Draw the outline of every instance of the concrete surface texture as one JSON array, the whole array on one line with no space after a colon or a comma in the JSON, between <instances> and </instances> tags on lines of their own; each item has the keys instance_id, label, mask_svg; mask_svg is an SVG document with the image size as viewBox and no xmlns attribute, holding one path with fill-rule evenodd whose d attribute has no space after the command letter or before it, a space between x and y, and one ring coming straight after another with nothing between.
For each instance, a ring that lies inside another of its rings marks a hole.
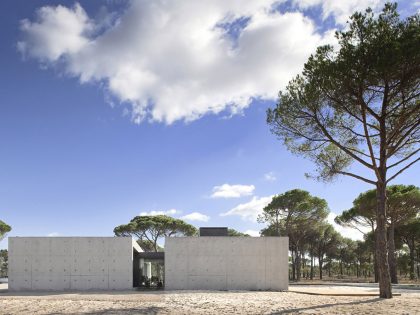
<instances>
[{"instance_id":1,"label":"concrete surface texture","mask_svg":"<svg viewBox=\"0 0 420 315\"><path fill-rule=\"evenodd\" d=\"M165 239L165 289L169 290L180 289L192 290L196 289L203 290L288 290L288 237L173 237Z\"/></svg>"},{"instance_id":2,"label":"concrete surface texture","mask_svg":"<svg viewBox=\"0 0 420 315\"><path fill-rule=\"evenodd\" d=\"M9 237L9 290L15 291L26 290L86 290L97 289L112 290L131 289L133 284L133 250L141 251L140 247L129 237Z\"/></svg>"}]
</instances>

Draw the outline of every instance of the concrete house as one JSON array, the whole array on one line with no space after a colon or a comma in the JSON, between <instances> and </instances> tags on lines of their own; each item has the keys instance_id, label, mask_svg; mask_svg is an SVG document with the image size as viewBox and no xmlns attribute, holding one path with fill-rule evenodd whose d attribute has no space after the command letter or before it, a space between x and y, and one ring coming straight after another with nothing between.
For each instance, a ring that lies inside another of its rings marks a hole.
<instances>
[{"instance_id":1,"label":"concrete house","mask_svg":"<svg viewBox=\"0 0 420 315\"><path fill-rule=\"evenodd\" d=\"M138 244L129 237L9 237L9 269L8 273L9 279L9 290L87 290L91 289L112 290L129 289L133 287L133 258L136 252L142 252Z\"/></svg>"},{"instance_id":2,"label":"concrete house","mask_svg":"<svg viewBox=\"0 0 420 315\"><path fill-rule=\"evenodd\" d=\"M144 252L132 238L128 237L9 237L9 290L125 290L143 286L149 287L151 282L170 290L198 289L225 290L288 290L288 237L227 237L227 228L200 228L200 237L171 237L165 239L164 252Z\"/></svg>"}]
</instances>

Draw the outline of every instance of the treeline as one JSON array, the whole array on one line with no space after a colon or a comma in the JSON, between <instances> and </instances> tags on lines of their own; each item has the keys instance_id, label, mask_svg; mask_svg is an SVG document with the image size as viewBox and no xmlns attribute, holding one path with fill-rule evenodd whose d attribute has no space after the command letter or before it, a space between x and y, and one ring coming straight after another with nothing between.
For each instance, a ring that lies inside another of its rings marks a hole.
<instances>
[{"instance_id":1,"label":"treeline","mask_svg":"<svg viewBox=\"0 0 420 315\"><path fill-rule=\"evenodd\" d=\"M312 196L306 191L294 189L274 197L269 205L265 207L258 220L269 225L260 232L262 236L289 236L290 264L290 279L295 280L331 277L337 278L354 277L371 278L378 282L377 254L375 241L376 225L375 213L376 205L376 193L374 189L361 194L354 200L352 208L345 211L334 220L342 226L355 228L365 235L363 241L355 241L336 231L332 225L327 222L329 212L327 202L320 198ZM420 278L420 189L414 186L395 185L387 187L387 203L388 259L393 283L398 283L398 277Z\"/></svg>"},{"instance_id":2,"label":"treeline","mask_svg":"<svg viewBox=\"0 0 420 315\"><path fill-rule=\"evenodd\" d=\"M184 236L198 236L198 232L197 228L190 224L189 224L182 220L165 215L146 215L144 216L135 216L129 223L116 226L113 231L116 236L128 236L135 237L140 247L145 251L158 252L164 249L157 243L165 237ZM244 236L248 237L249 235L232 229L228 229L228 235L233 237Z\"/></svg>"}]
</instances>

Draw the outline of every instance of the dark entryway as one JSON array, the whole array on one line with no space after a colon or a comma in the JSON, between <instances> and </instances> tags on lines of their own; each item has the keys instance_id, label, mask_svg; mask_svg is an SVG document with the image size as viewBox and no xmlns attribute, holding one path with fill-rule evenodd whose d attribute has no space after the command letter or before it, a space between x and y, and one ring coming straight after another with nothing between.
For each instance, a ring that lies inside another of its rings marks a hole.
<instances>
[{"instance_id":1,"label":"dark entryway","mask_svg":"<svg viewBox=\"0 0 420 315\"><path fill-rule=\"evenodd\" d=\"M164 252L135 252L133 262L133 287L145 289L164 289Z\"/></svg>"}]
</instances>

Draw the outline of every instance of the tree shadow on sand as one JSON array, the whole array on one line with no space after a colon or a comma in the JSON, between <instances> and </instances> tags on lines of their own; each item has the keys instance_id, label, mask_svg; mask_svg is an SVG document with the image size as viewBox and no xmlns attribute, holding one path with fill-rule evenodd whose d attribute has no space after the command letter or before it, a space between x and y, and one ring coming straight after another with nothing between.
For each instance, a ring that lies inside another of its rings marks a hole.
<instances>
[{"instance_id":1,"label":"tree shadow on sand","mask_svg":"<svg viewBox=\"0 0 420 315\"><path fill-rule=\"evenodd\" d=\"M363 301L356 301L345 303L334 303L317 305L306 307L283 310L276 312L271 313L272 315L283 314L291 314L309 310L321 309L325 308L341 306L353 305L366 304L383 300L382 298L373 298L375 299L371 299Z\"/></svg>"}]
</instances>

